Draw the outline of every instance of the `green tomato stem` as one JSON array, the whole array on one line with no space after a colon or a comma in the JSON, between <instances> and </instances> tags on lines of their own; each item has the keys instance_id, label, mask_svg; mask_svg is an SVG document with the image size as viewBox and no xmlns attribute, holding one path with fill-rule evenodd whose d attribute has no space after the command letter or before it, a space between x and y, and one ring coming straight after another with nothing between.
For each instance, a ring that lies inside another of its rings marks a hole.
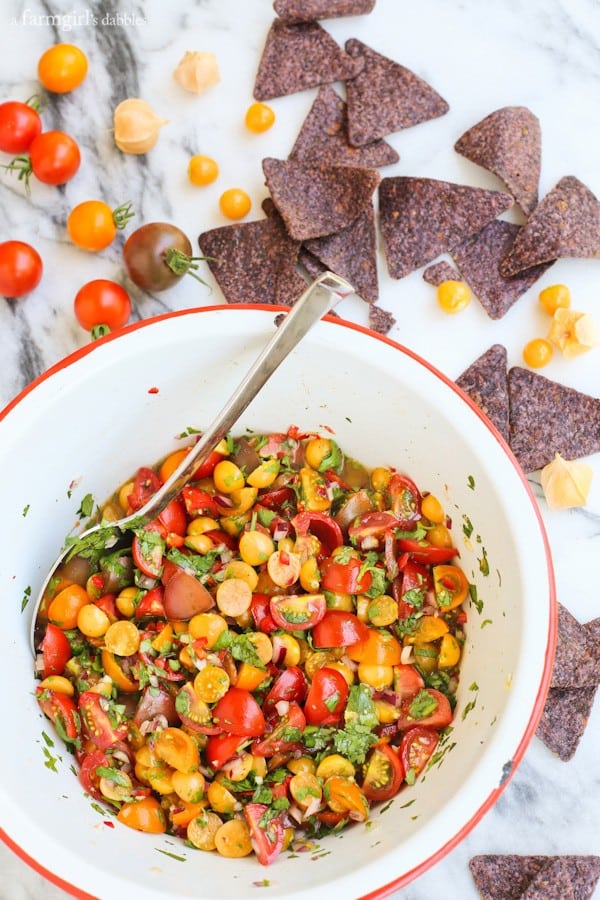
<instances>
[{"instance_id":1,"label":"green tomato stem","mask_svg":"<svg viewBox=\"0 0 600 900\"><path fill-rule=\"evenodd\" d=\"M91 330L90 335L91 340L94 341L112 332L110 328L107 324L99 324L94 326Z\"/></svg>"},{"instance_id":2,"label":"green tomato stem","mask_svg":"<svg viewBox=\"0 0 600 900\"><path fill-rule=\"evenodd\" d=\"M129 201L115 208L112 212L113 222L118 230L122 230L131 218L135 217L135 213L132 208L132 203Z\"/></svg>"},{"instance_id":3,"label":"green tomato stem","mask_svg":"<svg viewBox=\"0 0 600 900\"><path fill-rule=\"evenodd\" d=\"M198 262L203 261L212 260L212 257L192 257L175 248L170 248L166 251L165 258L166 264L174 274L179 275L189 274L202 284L208 287L207 283L195 272L199 267Z\"/></svg>"},{"instance_id":4,"label":"green tomato stem","mask_svg":"<svg viewBox=\"0 0 600 900\"><path fill-rule=\"evenodd\" d=\"M30 186L29 181L32 173L32 169L30 157L26 155L18 155L8 164L1 165L2 167L11 173L18 172L18 181L24 181L26 187L27 193L30 193Z\"/></svg>"}]
</instances>

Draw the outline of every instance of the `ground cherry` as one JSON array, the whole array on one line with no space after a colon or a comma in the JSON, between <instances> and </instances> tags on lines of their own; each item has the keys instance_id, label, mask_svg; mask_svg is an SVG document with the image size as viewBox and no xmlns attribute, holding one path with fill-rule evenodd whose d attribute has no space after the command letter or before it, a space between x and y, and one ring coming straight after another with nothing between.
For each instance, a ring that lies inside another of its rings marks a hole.
<instances>
[{"instance_id":1,"label":"ground cherry","mask_svg":"<svg viewBox=\"0 0 600 900\"><path fill-rule=\"evenodd\" d=\"M205 186L214 182L217 178L219 174L219 167L216 161L208 156L200 155L195 155L190 160L188 166L188 176L191 183L197 186Z\"/></svg>"},{"instance_id":2,"label":"ground cherry","mask_svg":"<svg viewBox=\"0 0 600 900\"><path fill-rule=\"evenodd\" d=\"M446 280L439 285L437 289L437 297L440 307L446 312L452 314L462 311L470 303L471 295L469 288L464 282L456 280Z\"/></svg>"},{"instance_id":3,"label":"ground cherry","mask_svg":"<svg viewBox=\"0 0 600 900\"><path fill-rule=\"evenodd\" d=\"M526 364L533 368L541 368L549 363L553 355L553 349L551 345L547 340L541 338L537 338L528 342L523 349L523 358Z\"/></svg>"},{"instance_id":4,"label":"ground cherry","mask_svg":"<svg viewBox=\"0 0 600 900\"><path fill-rule=\"evenodd\" d=\"M269 129L274 123L275 119L275 115L271 107L263 103L258 102L252 104L247 110L245 117L245 124L248 130L255 133L261 133Z\"/></svg>"},{"instance_id":5,"label":"ground cherry","mask_svg":"<svg viewBox=\"0 0 600 900\"><path fill-rule=\"evenodd\" d=\"M569 288L562 284L556 284L548 287L542 290L539 295L539 302L547 313L552 317L558 308L569 308L571 304L571 294Z\"/></svg>"},{"instance_id":6,"label":"ground cherry","mask_svg":"<svg viewBox=\"0 0 600 900\"><path fill-rule=\"evenodd\" d=\"M51 47L43 53L38 62L38 78L45 89L54 93L68 93L80 85L86 77L88 66L86 55L76 46L66 43L60 43Z\"/></svg>"},{"instance_id":7,"label":"ground cherry","mask_svg":"<svg viewBox=\"0 0 600 900\"><path fill-rule=\"evenodd\" d=\"M221 211L226 217L235 220L243 218L250 210L251 206L251 202L250 198L246 192L239 188L232 188L227 190L221 195L219 203Z\"/></svg>"},{"instance_id":8,"label":"ground cherry","mask_svg":"<svg viewBox=\"0 0 600 900\"><path fill-rule=\"evenodd\" d=\"M130 203L124 204L112 210L105 202L96 200L89 200L81 203L74 207L67 218L67 231L74 244L82 249L94 252L104 249L113 241L117 231L123 229L133 214Z\"/></svg>"}]
</instances>

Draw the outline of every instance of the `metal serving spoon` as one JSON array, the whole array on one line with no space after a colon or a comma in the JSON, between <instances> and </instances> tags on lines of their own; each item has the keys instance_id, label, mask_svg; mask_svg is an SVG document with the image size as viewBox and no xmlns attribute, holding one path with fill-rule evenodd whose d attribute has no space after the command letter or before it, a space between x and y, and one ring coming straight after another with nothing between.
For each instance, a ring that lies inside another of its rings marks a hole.
<instances>
[{"instance_id":1,"label":"metal serving spoon","mask_svg":"<svg viewBox=\"0 0 600 900\"><path fill-rule=\"evenodd\" d=\"M215 447L228 433L240 416L283 361L320 318L332 309L339 300L353 291L352 285L327 270L315 280L298 299L275 332L237 389L179 466L148 502L133 514L109 523L101 522L87 529L63 550L51 568L40 590L32 615L30 642L32 653L36 654L35 637L39 609L48 585L67 556L85 555L93 550L114 548L127 532L145 525L157 517L179 493L199 466L206 460Z\"/></svg>"}]
</instances>

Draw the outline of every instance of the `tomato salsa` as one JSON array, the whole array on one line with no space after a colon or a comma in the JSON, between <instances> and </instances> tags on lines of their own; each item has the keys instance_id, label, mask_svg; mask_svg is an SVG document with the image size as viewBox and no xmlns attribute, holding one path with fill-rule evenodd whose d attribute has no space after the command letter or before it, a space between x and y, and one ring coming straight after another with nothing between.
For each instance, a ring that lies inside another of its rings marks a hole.
<instances>
[{"instance_id":1,"label":"tomato salsa","mask_svg":"<svg viewBox=\"0 0 600 900\"><path fill-rule=\"evenodd\" d=\"M77 542L44 599L36 665L38 703L76 759L80 783L91 797L112 807L121 823L144 832L174 834L196 848L236 858L255 853L261 865L271 864L281 851L369 817L371 805L389 800L414 782L430 761L453 714L470 584L458 564L445 510L436 496L420 490L409 476L386 466L370 470L345 455L332 437L302 433L293 426L287 432L225 439L177 497L153 522L136 529L128 546L77 553ZM183 447L152 468L144 466L100 510L107 522L141 508L190 450Z\"/></svg>"}]
</instances>

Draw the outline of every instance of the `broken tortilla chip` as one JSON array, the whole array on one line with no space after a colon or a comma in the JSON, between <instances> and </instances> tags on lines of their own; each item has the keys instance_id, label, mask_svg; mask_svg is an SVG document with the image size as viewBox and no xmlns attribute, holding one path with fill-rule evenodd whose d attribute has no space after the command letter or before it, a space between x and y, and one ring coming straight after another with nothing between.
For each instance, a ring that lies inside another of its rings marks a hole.
<instances>
[{"instance_id":1,"label":"broken tortilla chip","mask_svg":"<svg viewBox=\"0 0 600 900\"><path fill-rule=\"evenodd\" d=\"M542 199L516 237L511 249L500 264L500 272L505 277L510 277L534 266L561 258L600 258L600 203L594 194L574 176L566 176Z\"/></svg>"},{"instance_id":2,"label":"broken tortilla chip","mask_svg":"<svg viewBox=\"0 0 600 900\"><path fill-rule=\"evenodd\" d=\"M377 140L360 148L352 147L348 140L346 103L331 86L321 87L296 139L288 158L332 165L356 165L376 168L394 163L399 160L399 155L389 144L382 140Z\"/></svg>"},{"instance_id":3,"label":"broken tortilla chip","mask_svg":"<svg viewBox=\"0 0 600 900\"><path fill-rule=\"evenodd\" d=\"M401 278L455 247L514 204L510 194L426 178L397 176L382 179L379 189L379 214L384 250L390 275L394 278Z\"/></svg>"},{"instance_id":4,"label":"broken tortilla chip","mask_svg":"<svg viewBox=\"0 0 600 900\"><path fill-rule=\"evenodd\" d=\"M527 107L504 107L493 112L464 133L455 143L454 148L458 153L496 175L502 180L524 213L528 216L538 203L538 188L541 164L541 132L539 120Z\"/></svg>"},{"instance_id":5,"label":"broken tortilla chip","mask_svg":"<svg viewBox=\"0 0 600 900\"><path fill-rule=\"evenodd\" d=\"M509 251L520 228L518 225L502 220L493 220L481 230L453 249L451 255L459 269L462 277L469 285L491 319L497 320L503 317L513 305L546 271L554 263L548 262L531 268L511 278L504 278L499 272L499 264Z\"/></svg>"},{"instance_id":6,"label":"broken tortilla chip","mask_svg":"<svg viewBox=\"0 0 600 900\"><path fill-rule=\"evenodd\" d=\"M277 18L272 24L267 36L254 85L254 96L256 100L263 101L352 77L356 74L363 62L352 59L316 21L291 25Z\"/></svg>"},{"instance_id":7,"label":"broken tortilla chip","mask_svg":"<svg viewBox=\"0 0 600 900\"><path fill-rule=\"evenodd\" d=\"M293 239L303 241L335 233L351 225L372 202L372 195L380 180L380 175L376 170L364 167L332 166L266 158L262 164L268 188L275 206L284 220L288 232Z\"/></svg>"},{"instance_id":8,"label":"broken tortilla chip","mask_svg":"<svg viewBox=\"0 0 600 900\"><path fill-rule=\"evenodd\" d=\"M228 225L210 230L200 235L198 241L203 254L213 258L208 264L228 303L259 303L291 305L306 287L306 283L295 268L300 244L289 237L279 216L274 215L259 221Z\"/></svg>"},{"instance_id":9,"label":"broken tortilla chip","mask_svg":"<svg viewBox=\"0 0 600 900\"><path fill-rule=\"evenodd\" d=\"M494 344L471 364L456 380L456 384L460 387L493 423L504 439L508 442L509 432L509 410L507 368L507 350L503 345Z\"/></svg>"},{"instance_id":10,"label":"broken tortilla chip","mask_svg":"<svg viewBox=\"0 0 600 900\"><path fill-rule=\"evenodd\" d=\"M387 135L443 115L449 110L448 103L426 82L413 72L355 39L349 39L345 45L346 53L362 64L356 75L347 81L346 90L348 109L348 134L350 143L355 146L362 146Z\"/></svg>"},{"instance_id":11,"label":"broken tortilla chip","mask_svg":"<svg viewBox=\"0 0 600 900\"><path fill-rule=\"evenodd\" d=\"M469 868L482 900L518 900L523 897L540 899L543 895L533 893L529 895L525 892L537 882L538 886L545 881L549 883L549 877L553 871L558 880L564 884L564 874L568 874L570 889L577 900L590 900L600 874L600 857L593 855L540 856L511 854L488 854L473 857L469 862ZM558 860L562 864L555 869L554 865Z\"/></svg>"},{"instance_id":12,"label":"broken tortilla chip","mask_svg":"<svg viewBox=\"0 0 600 900\"><path fill-rule=\"evenodd\" d=\"M376 0L275 0L273 6L277 15L286 22L308 22L320 19L367 14L373 10Z\"/></svg>"},{"instance_id":13,"label":"broken tortilla chip","mask_svg":"<svg viewBox=\"0 0 600 900\"><path fill-rule=\"evenodd\" d=\"M554 459L555 452L567 459L576 459L600 451L600 399L596 398L560 384L539 374L520 367L512 367L508 374L509 410L509 443L514 454L526 473L539 469Z\"/></svg>"},{"instance_id":14,"label":"broken tortilla chip","mask_svg":"<svg viewBox=\"0 0 600 900\"><path fill-rule=\"evenodd\" d=\"M436 287L445 281L452 280L460 280L460 274L451 264L443 260L426 268L423 273L423 279L428 283Z\"/></svg>"},{"instance_id":15,"label":"broken tortilla chip","mask_svg":"<svg viewBox=\"0 0 600 900\"><path fill-rule=\"evenodd\" d=\"M379 295L377 271L377 255L375 217L373 207L369 206L350 226L334 234L306 241L303 246L328 269L339 275L353 285L355 292L368 303L376 303Z\"/></svg>"},{"instance_id":16,"label":"broken tortilla chip","mask_svg":"<svg viewBox=\"0 0 600 900\"><path fill-rule=\"evenodd\" d=\"M374 304L369 304L369 327L376 333L384 335L389 332L396 322L396 320L392 313Z\"/></svg>"}]
</instances>

